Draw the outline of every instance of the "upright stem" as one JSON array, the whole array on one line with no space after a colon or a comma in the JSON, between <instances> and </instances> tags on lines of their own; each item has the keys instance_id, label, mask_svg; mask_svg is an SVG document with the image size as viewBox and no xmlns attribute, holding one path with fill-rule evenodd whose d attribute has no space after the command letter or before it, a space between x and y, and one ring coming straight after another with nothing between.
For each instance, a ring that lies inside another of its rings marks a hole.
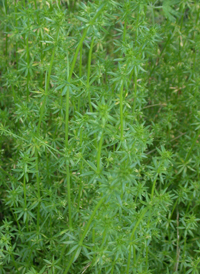
<instances>
[{"instance_id":1,"label":"upright stem","mask_svg":"<svg viewBox=\"0 0 200 274\"><path fill-rule=\"evenodd\" d=\"M153 199L155 188L156 183L158 174L156 174L156 176L153 182L151 194L151 202Z\"/></svg>"},{"instance_id":2,"label":"upright stem","mask_svg":"<svg viewBox=\"0 0 200 274\"><path fill-rule=\"evenodd\" d=\"M123 82L122 82L120 90L120 128L121 132L120 137L121 135L121 140L123 140Z\"/></svg>"},{"instance_id":3,"label":"upright stem","mask_svg":"<svg viewBox=\"0 0 200 274\"><path fill-rule=\"evenodd\" d=\"M95 207L93 213L92 213L88 222L83 233L81 238L79 242L79 246L75 249L74 254L72 255L70 260L64 273L62 274L67 274L74 260L76 253L76 252L78 249L79 248L83 245L83 241L89 229L92 222L97 211L105 200L105 197L101 198L98 203Z\"/></svg>"},{"instance_id":4,"label":"upright stem","mask_svg":"<svg viewBox=\"0 0 200 274\"><path fill-rule=\"evenodd\" d=\"M6 41L5 50L6 62L6 66L8 66L8 35L7 34L8 28L6 23ZM5 0L5 11L7 17L8 8L7 10L7 0Z\"/></svg>"},{"instance_id":5,"label":"upright stem","mask_svg":"<svg viewBox=\"0 0 200 274\"><path fill-rule=\"evenodd\" d=\"M151 194L151 201L152 203L153 199L156 183L158 174L157 173L153 182ZM148 246L146 246L146 270L148 267L148 256L149 250ZM148 222L147 228L148 227L149 227L151 215L149 215Z\"/></svg>"},{"instance_id":6,"label":"upright stem","mask_svg":"<svg viewBox=\"0 0 200 274\"><path fill-rule=\"evenodd\" d=\"M137 74L135 71L134 82L134 98L133 111L133 115L135 112L136 106L137 92Z\"/></svg>"},{"instance_id":7,"label":"upright stem","mask_svg":"<svg viewBox=\"0 0 200 274\"><path fill-rule=\"evenodd\" d=\"M18 71L18 44L16 40L15 49L16 63L16 68ZM17 15L17 0L15 0L15 26L17 29L18 24L17 19L16 13Z\"/></svg>"},{"instance_id":8,"label":"upright stem","mask_svg":"<svg viewBox=\"0 0 200 274\"><path fill-rule=\"evenodd\" d=\"M131 243L133 240L135 233L136 230L138 226L142 220L148 209L147 207L143 209L139 218L137 222L136 223L135 227L134 227L132 232L131 235L130 240L129 253L127 265L127 269L126 274L129 274L130 265L131 255L131 248L132 244Z\"/></svg>"},{"instance_id":9,"label":"upright stem","mask_svg":"<svg viewBox=\"0 0 200 274\"><path fill-rule=\"evenodd\" d=\"M81 176L80 179L79 191L78 196L78 204L77 206L79 212L80 205L80 201L82 193L82 190L83 186ZM80 166L80 175L82 174L83 168L83 162L81 159ZM81 127L80 134L80 147L82 147L82 129Z\"/></svg>"},{"instance_id":10,"label":"upright stem","mask_svg":"<svg viewBox=\"0 0 200 274\"><path fill-rule=\"evenodd\" d=\"M71 195L70 190L70 175L69 164L68 162L66 169L67 167L67 191L68 207L69 223L69 227L71 231L72 229L72 224L71 209L71 197L70 193Z\"/></svg>"},{"instance_id":11,"label":"upright stem","mask_svg":"<svg viewBox=\"0 0 200 274\"><path fill-rule=\"evenodd\" d=\"M101 156L102 145L103 141L104 133L102 132L101 134L101 138L100 138L98 150L97 159L97 172L99 175L100 171Z\"/></svg>"},{"instance_id":12,"label":"upright stem","mask_svg":"<svg viewBox=\"0 0 200 274\"><path fill-rule=\"evenodd\" d=\"M27 210L27 205L26 190L26 181L25 170L24 172L23 183L23 187L24 201L25 210ZM26 229L28 233L28 216L26 216Z\"/></svg>"},{"instance_id":13,"label":"upright stem","mask_svg":"<svg viewBox=\"0 0 200 274\"><path fill-rule=\"evenodd\" d=\"M40 213L40 207L41 201L40 196L41 198L40 191L40 184L39 169L39 160L38 151L36 147L35 151L36 163L36 174L37 190L37 197L38 201L37 212L37 234L39 234L39 229Z\"/></svg>"},{"instance_id":14,"label":"upright stem","mask_svg":"<svg viewBox=\"0 0 200 274\"><path fill-rule=\"evenodd\" d=\"M26 38L26 47L27 61L28 72L27 77L27 102L29 99L29 87L30 75L29 71L30 61L30 57L29 48L28 39L28 35Z\"/></svg>"},{"instance_id":15,"label":"upright stem","mask_svg":"<svg viewBox=\"0 0 200 274\"><path fill-rule=\"evenodd\" d=\"M91 43L89 52L88 61L88 66L87 81L87 86L88 96L89 104L90 112L92 112L91 96L90 93L89 89L90 85L89 81L90 81L91 64L91 60L93 47L94 42L94 38L93 36Z\"/></svg>"},{"instance_id":16,"label":"upright stem","mask_svg":"<svg viewBox=\"0 0 200 274\"><path fill-rule=\"evenodd\" d=\"M139 16L140 14L140 3L139 5L139 9L137 15L136 27L135 36L135 45L137 46L138 32Z\"/></svg>"},{"instance_id":17,"label":"upright stem","mask_svg":"<svg viewBox=\"0 0 200 274\"><path fill-rule=\"evenodd\" d=\"M40 53L40 61L43 67L43 52L42 39L42 35L40 31L39 33L39 37ZM40 85L42 88L43 81L43 69L40 75ZM39 14L40 13L36 12L37 15L37 22L39 28L40 25L40 19ZM37 0L34 0L35 8L35 9L37 12L38 7L37 6Z\"/></svg>"},{"instance_id":18,"label":"upright stem","mask_svg":"<svg viewBox=\"0 0 200 274\"><path fill-rule=\"evenodd\" d=\"M69 89L68 87L66 94L66 107L65 126L65 145L66 151L68 150L69 126ZM76 49L74 57L72 62L71 67L68 78L68 83L70 84L75 65L79 51L85 38L87 34L87 31L89 27L87 27L84 31L82 36ZM71 205L70 183L69 164L70 163L67 163L67 179L68 203L69 213L68 211L69 217L69 221L70 229L72 229L71 207ZM91 23L93 23L103 9L105 5L104 3L97 11L96 14L91 21Z\"/></svg>"},{"instance_id":19,"label":"upright stem","mask_svg":"<svg viewBox=\"0 0 200 274\"><path fill-rule=\"evenodd\" d=\"M122 81L120 89L120 139L123 140L123 91L124 81L122 78ZM126 38L126 34L127 20L127 16L125 19L123 33L123 43L125 43Z\"/></svg>"},{"instance_id":20,"label":"upright stem","mask_svg":"<svg viewBox=\"0 0 200 274\"><path fill-rule=\"evenodd\" d=\"M74 69L78 54L79 51L85 38L89 27L87 27L84 31L82 36L76 49L74 57L72 62L71 67L68 78L68 83L70 83ZM68 144L69 124L69 90L67 90L66 95L66 108L65 127L65 145L67 151L68 149ZM69 161L66 166L67 170L67 177L68 205L71 208L70 186L70 180L69 165ZM105 3L98 8L98 9L95 15L91 21L91 24L93 24L95 20L102 11L105 5ZM75 257L76 252L74 252L74 254L71 258L67 267L64 273L64 274L68 273L68 271ZM96 212L102 203L103 203L104 199L102 200L100 200L100 201L95 208L95 212L92 215L89 221L89 222L92 221ZM71 209L69 209L69 224L71 224L71 228L72 230L72 226ZM65 252L66 246L64 246L62 251L61 254L59 261L61 261L63 257ZM81 238L82 242L84 238L83 239ZM87 226L86 229L88 230Z\"/></svg>"},{"instance_id":21,"label":"upright stem","mask_svg":"<svg viewBox=\"0 0 200 274\"><path fill-rule=\"evenodd\" d=\"M46 101L48 94L49 87L50 81L51 72L53 64L57 42L59 31L59 27L58 25L56 36L55 44L53 49L53 53L52 54L49 68L45 83L45 95L43 103L42 101L42 106L40 110L40 114L38 126L38 132L39 134L41 124L43 117L46 104Z\"/></svg>"},{"instance_id":22,"label":"upright stem","mask_svg":"<svg viewBox=\"0 0 200 274\"><path fill-rule=\"evenodd\" d=\"M79 76L81 79L82 75L82 58L83 44L82 44L80 48L80 54L79 69ZM79 95L78 100L78 112L80 112L80 105L81 99Z\"/></svg>"}]
</instances>

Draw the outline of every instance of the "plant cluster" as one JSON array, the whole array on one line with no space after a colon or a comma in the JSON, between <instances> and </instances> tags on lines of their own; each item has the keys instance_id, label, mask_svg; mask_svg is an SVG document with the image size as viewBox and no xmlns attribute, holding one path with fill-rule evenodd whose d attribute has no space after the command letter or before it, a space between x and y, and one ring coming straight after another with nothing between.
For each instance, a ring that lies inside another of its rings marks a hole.
<instances>
[{"instance_id":1,"label":"plant cluster","mask_svg":"<svg viewBox=\"0 0 200 274\"><path fill-rule=\"evenodd\" d=\"M0 273L40 274L44 273L67 274L133 273L138 274L169 273L198 274L200 270L200 212L200 147L199 143L200 129L200 95L199 90L200 76L200 46L199 1L173 0L97 0L93 1L47 0L1 0L0 5L1 12L0 67L1 81L0 102L0 201L1 205L0 222Z\"/></svg>"}]
</instances>

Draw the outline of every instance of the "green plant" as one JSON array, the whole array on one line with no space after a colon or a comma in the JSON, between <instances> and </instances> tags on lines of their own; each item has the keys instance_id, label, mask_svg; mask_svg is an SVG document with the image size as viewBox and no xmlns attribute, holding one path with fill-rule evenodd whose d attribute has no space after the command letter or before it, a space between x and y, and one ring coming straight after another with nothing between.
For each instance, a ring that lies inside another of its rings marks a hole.
<instances>
[{"instance_id":1,"label":"green plant","mask_svg":"<svg viewBox=\"0 0 200 274\"><path fill-rule=\"evenodd\" d=\"M31 1L2 0L0 4L1 13L0 42L1 46L0 69L1 76L0 111L0 174L1 182L0 199L2 210L0 216L0 273L99 273L198 273L200 269L199 258L199 200L200 194L199 181L200 152L199 143L200 128L199 95L199 5L198 1L175 0L113 1Z\"/></svg>"}]
</instances>

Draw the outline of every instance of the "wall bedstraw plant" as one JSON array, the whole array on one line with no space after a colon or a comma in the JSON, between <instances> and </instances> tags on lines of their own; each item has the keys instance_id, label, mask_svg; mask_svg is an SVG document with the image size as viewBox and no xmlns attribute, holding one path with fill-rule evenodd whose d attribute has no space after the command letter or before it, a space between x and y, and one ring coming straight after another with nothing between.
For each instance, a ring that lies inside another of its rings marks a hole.
<instances>
[{"instance_id":1,"label":"wall bedstraw plant","mask_svg":"<svg viewBox=\"0 0 200 274\"><path fill-rule=\"evenodd\" d=\"M0 104L0 206L0 273L55 273L59 274L94 273L200 273L199 257L199 212L200 182L199 173L200 157L199 136L200 132L199 81L199 6L198 1L175 0L113 1L25 1L3 0L0 4L1 13L0 66L1 81Z\"/></svg>"}]
</instances>

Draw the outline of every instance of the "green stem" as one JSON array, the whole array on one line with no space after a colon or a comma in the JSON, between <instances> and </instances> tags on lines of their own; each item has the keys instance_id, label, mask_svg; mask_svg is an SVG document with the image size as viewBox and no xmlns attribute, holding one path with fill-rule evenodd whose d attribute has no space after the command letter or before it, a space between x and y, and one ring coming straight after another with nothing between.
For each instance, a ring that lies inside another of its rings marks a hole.
<instances>
[{"instance_id":1,"label":"green stem","mask_svg":"<svg viewBox=\"0 0 200 274\"><path fill-rule=\"evenodd\" d=\"M14 266L16 271L17 271L18 274L20 274L19 270L18 272L18 267L16 263L15 259L12 253L11 252L11 257L13 262L13 266Z\"/></svg>"},{"instance_id":2,"label":"green stem","mask_svg":"<svg viewBox=\"0 0 200 274\"><path fill-rule=\"evenodd\" d=\"M101 138L100 138L98 150L97 159L97 173L100 174L100 170L101 158L101 154L102 146L104 135L103 131L101 134Z\"/></svg>"},{"instance_id":3,"label":"green stem","mask_svg":"<svg viewBox=\"0 0 200 274\"><path fill-rule=\"evenodd\" d=\"M74 260L76 253L77 249L82 246L83 242L84 239L89 229L92 222L97 211L105 200L105 197L104 197L100 200L99 201L97 205L96 205L94 210L86 226L81 238L79 242L79 246L77 248L74 252L73 257L72 255L71 259L68 264L66 270L65 268L65 272L62 274L67 274Z\"/></svg>"},{"instance_id":4,"label":"green stem","mask_svg":"<svg viewBox=\"0 0 200 274\"><path fill-rule=\"evenodd\" d=\"M156 174L156 176L153 182L153 184L151 194L151 202L153 200L154 190L155 192L155 187L157 179L158 174Z\"/></svg>"},{"instance_id":5,"label":"green stem","mask_svg":"<svg viewBox=\"0 0 200 274\"><path fill-rule=\"evenodd\" d=\"M69 89L68 87L66 94L66 107L65 126L65 146L66 150L68 150L69 126ZM84 31L82 36L76 49L74 57L72 62L70 72L69 70L68 83L70 84L72 76L77 58L79 51L85 38L87 34L87 31L89 27L87 27ZM71 203L70 184L69 166L69 162L67 165L67 183L68 199L68 203L69 213L68 211L69 217L69 223L71 230L72 228L71 209ZM102 10L105 5L104 3L103 5L101 5L96 14L91 21L91 25L95 20Z\"/></svg>"},{"instance_id":6,"label":"green stem","mask_svg":"<svg viewBox=\"0 0 200 274\"><path fill-rule=\"evenodd\" d=\"M7 34L8 28L6 24L6 31L5 29L6 33L6 40L5 38L6 42L5 49L6 63L6 68L8 65L8 35ZM7 10L7 0L5 0L5 11L7 17L8 8Z\"/></svg>"},{"instance_id":7,"label":"green stem","mask_svg":"<svg viewBox=\"0 0 200 274\"><path fill-rule=\"evenodd\" d=\"M169 220L171 220L175 209L177 205L178 201L179 198L177 198L175 203L174 204L173 208L171 212L171 214Z\"/></svg>"},{"instance_id":8,"label":"green stem","mask_svg":"<svg viewBox=\"0 0 200 274\"><path fill-rule=\"evenodd\" d=\"M69 103L70 105L69 98L69 88L67 88L66 95L66 109L65 124L65 146L67 150L68 148L68 143L69 127Z\"/></svg>"},{"instance_id":9,"label":"green stem","mask_svg":"<svg viewBox=\"0 0 200 274\"><path fill-rule=\"evenodd\" d=\"M82 36L76 49L76 51L71 65L71 69L69 75L68 82L70 83L73 72L75 65L77 59L78 53L87 34L87 29L88 31L89 26L84 30L84 31ZM96 14L91 21L91 24L90 25L92 25L100 13L102 12L105 5L105 3L103 3L99 8L96 13Z\"/></svg>"},{"instance_id":10,"label":"green stem","mask_svg":"<svg viewBox=\"0 0 200 274\"><path fill-rule=\"evenodd\" d=\"M186 255L186 235L184 235L184 241L183 254L183 260L185 263L186 257L185 259ZM184 263L184 274L186 273L186 268Z\"/></svg>"},{"instance_id":11,"label":"green stem","mask_svg":"<svg viewBox=\"0 0 200 274\"><path fill-rule=\"evenodd\" d=\"M36 165L36 174L37 190L37 197L38 201L37 212L37 232L39 236L39 229L40 213L40 207L41 201L40 186L39 168L39 157L37 148L35 149Z\"/></svg>"},{"instance_id":12,"label":"green stem","mask_svg":"<svg viewBox=\"0 0 200 274\"><path fill-rule=\"evenodd\" d=\"M123 33L123 42L125 42L126 33L127 23L127 19L125 19Z\"/></svg>"},{"instance_id":13,"label":"green stem","mask_svg":"<svg viewBox=\"0 0 200 274\"><path fill-rule=\"evenodd\" d=\"M121 136L121 140L123 140L123 82L122 82L120 90L120 124Z\"/></svg>"},{"instance_id":14,"label":"green stem","mask_svg":"<svg viewBox=\"0 0 200 274\"><path fill-rule=\"evenodd\" d=\"M77 208L78 206L78 210L79 212L80 204L80 198L81 200L83 186L81 176L80 179L79 191L78 198L78 203ZM80 175L82 174L83 168L83 162L81 159L80 166ZM80 136L80 147L82 147L82 129L81 127Z\"/></svg>"},{"instance_id":15,"label":"green stem","mask_svg":"<svg viewBox=\"0 0 200 274\"><path fill-rule=\"evenodd\" d=\"M88 97L90 112L92 112L93 111L91 101L91 97L89 89L90 85L89 81L90 81L91 65L91 61L93 46L94 42L94 38L93 36L91 43L90 49L89 52L88 61L88 65L87 80L87 87Z\"/></svg>"},{"instance_id":16,"label":"green stem","mask_svg":"<svg viewBox=\"0 0 200 274\"><path fill-rule=\"evenodd\" d=\"M26 189L26 178L25 173L24 171L23 183L23 187L24 201L25 208L27 211L27 204ZM26 216L26 229L28 233L28 216Z\"/></svg>"},{"instance_id":17,"label":"green stem","mask_svg":"<svg viewBox=\"0 0 200 274\"><path fill-rule=\"evenodd\" d=\"M137 46L138 32L139 16L140 16L140 3L138 8L139 8L137 15L136 27L135 36L135 45Z\"/></svg>"},{"instance_id":18,"label":"green stem","mask_svg":"<svg viewBox=\"0 0 200 274\"><path fill-rule=\"evenodd\" d=\"M89 229L92 222L97 211L105 200L106 198L107 197L102 197L101 200L100 199L97 205L96 205L92 214L90 217L90 218L86 226L82 236L79 242L79 246L82 246L83 242L84 239Z\"/></svg>"},{"instance_id":19,"label":"green stem","mask_svg":"<svg viewBox=\"0 0 200 274\"><path fill-rule=\"evenodd\" d=\"M79 76L81 79L82 75L82 58L83 44L81 44L80 51L80 55L79 70ZM80 105L81 99L79 95L78 100L78 112L80 112Z\"/></svg>"},{"instance_id":20,"label":"green stem","mask_svg":"<svg viewBox=\"0 0 200 274\"><path fill-rule=\"evenodd\" d=\"M40 43L39 41L40 49L40 61L43 68L43 52L42 39L42 35L40 31L39 33L39 39ZM37 16L37 22L38 26L40 26L40 22L39 13L37 10L38 9L37 4L37 0L34 0L35 8ZM40 87L42 87L43 81L43 70L40 75Z\"/></svg>"},{"instance_id":21,"label":"green stem","mask_svg":"<svg viewBox=\"0 0 200 274\"><path fill-rule=\"evenodd\" d=\"M137 74L135 71L134 84L134 98L133 111L133 115L135 113L136 105L137 91Z\"/></svg>"},{"instance_id":22,"label":"green stem","mask_svg":"<svg viewBox=\"0 0 200 274\"><path fill-rule=\"evenodd\" d=\"M16 68L18 71L18 44L16 41L15 47L16 61ZM16 29L18 27L17 16L17 0L15 0L15 24L14 22Z\"/></svg>"},{"instance_id":23,"label":"green stem","mask_svg":"<svg viewBox=\"0 0 200 274\"><path fill-rule=\"evenodd\" d=\"M112 265L111 274L114 274L115 261L115 258L112 263Z\"/></svg>"},{"instance_id":24,"label":"green stem","mask_svg":"<svg viewBox=\"0 0 200 274\"><path fill-rule=\"evenodd\" d=\"M27 102L29 99L29 89L30 75L29 71L30 61L29 45L28 42L28 35L26 38L26 47L27 61L28 70L27 79Z\"/></svg>"},{"instance_id":25,"label":"green stem","mask_svg":"<svg viewBox=\"0 0 200 274\"><path fill-rule=\"evenodd\" d=\"M126 274L129 274L130 267L131 253L131 245L132 245L131 243L133 240L135 232L138 226L146 213L148 209L148 207L147 207L143 209L141 215L140 213L140 217L137 222L134 228L133 229L132 234L131 232L130 242L129 240L130 244L129 249L129 253L127 265L127 269Z\"/></svg>"},{"instance_id":26,"label":"green stem","mask_svg":"<svg viewBox=\"0 0 200 274\"><path fill-rule=\"evenodd\" d=\"M15 104L16 103L16 99L15 92L13 84L12 85L12 92L14 100Z\"/></svg>"},{"instance_id":27,"label":"green stem","mask_svg":"<svg viewBox=\"0 0 200 274\"><path fill-rule=\"evenodd\" d=\"M73 225L72 225L71 208L71 191L70 182L70 178L69 161L66 166L67 170L67 193L68 209L69 227L70 230L72 230ZM66 152L68 149L68 143L69 125L69 88L67 88L66 95L66 109L65 126L65 144Z\"/></svg>"},{"instance_id":28,"label":"green stem","mask_svg":"<svg viewBox=\"0 0 200 274\"><path fill-rule=\"evenodd\" d=\"M59 26L57 29L55 44L53 49L53 53L52 54L49 68L47 77L45 83L45 95L44 99L42 103L42 106L40 110L40 114L38 126L38 133L39 135L40 128L44 113L45 105L46 107L46 102L48 94L49 87L50 81L51 72L53 64L55 53L56 48L57 46L57 42L59 31Z\"/></svg>"},{"instance_id":29,"label":"green stem","mask_svg":"<svg viewBox=\"0 0 200 274\"><path fill-rule=\"evenodd\" d=\"M158 174L157 173L153 182L151 194L151 201L152 203L153 199L156 183ZM146 270L148 267L148 256L149 250L148 246L146 246ZM149 227L151 215L149 215L148 222L148 227Z\"/></svg>"},{"instance_id":30,"label":"green stem","mask_svg":"<svg viewBox=\"0 0 200 274\"><path fill-rule=\"evenodd\" d=\"M66 169L67 167L67 193L68 207L69 223L69 229L72 230L72 224L71 209L71 196L70 189L71 191L70 184L70 175L69 164L68 162Z\"/></svg>"}]
</instances>

